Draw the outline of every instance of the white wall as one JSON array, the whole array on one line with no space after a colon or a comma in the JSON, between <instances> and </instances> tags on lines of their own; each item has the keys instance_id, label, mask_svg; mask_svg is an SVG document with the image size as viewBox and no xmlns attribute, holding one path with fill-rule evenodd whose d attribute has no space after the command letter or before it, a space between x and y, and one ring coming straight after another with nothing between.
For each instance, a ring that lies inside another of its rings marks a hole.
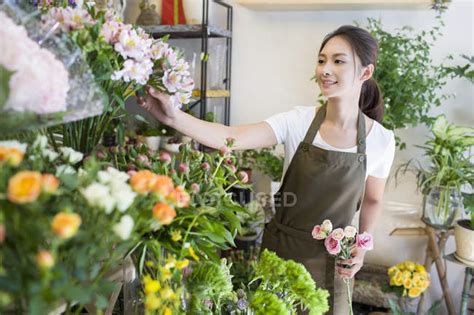
<instances>
[{"instance_id":1,"label":"white wall","mask_svg":"<svg viewBox=\"0 0 474 315\"><path fill-rule=\"evenodd\" d=\"M311 81L316 63L317 52L324 35L344 24L352 24L355 20L363 25L368 17L381 18L384 28L391 30L406 25L412 26L415 30L430 29L435 23L434 12L429 10L318 11L290 12L252 11L238 4L235 0L228 0L234 7L234 27L233 48L231 125L258 122L276 113L288 110L297 105L315 105L319 91L315 83ZM379 246L366 258L370 262L388 265L408 259L423 263L426 237L391 237L387 235L393 227L403 225L417 226L419 214L407 215L400 218L386 207L376 234ZM433 52L433 57L436 62L440 61L447 55L474 54L473 39L473 28L474 2L469 0L453 0L444 16L444 37L439 40ZM457 97L447 101L439 108L433 110L432 114L445 113L451 122L474 126L474 93L472 85L465 80L457 80L450 81L444 91L448 93L456 93ZM414 204L413 208L420 211L421 197L416 191L414 177L404 176L399 182L397 187L391 178L386 191L385 200ZM394 167L410 158L421 158L421 151L413 147L413 144L422 144L429 133L424 126L395 131L407 144L407 149L396 153ZM462 267L448 262L448 278L456 308L459 309L464 271ZM427 295L430 301L441 298L441 290L434 265L431 271L433 283ZM450 238L446 248L447 253L454 252L454 239Z\"/></svg>"}]
</instances>

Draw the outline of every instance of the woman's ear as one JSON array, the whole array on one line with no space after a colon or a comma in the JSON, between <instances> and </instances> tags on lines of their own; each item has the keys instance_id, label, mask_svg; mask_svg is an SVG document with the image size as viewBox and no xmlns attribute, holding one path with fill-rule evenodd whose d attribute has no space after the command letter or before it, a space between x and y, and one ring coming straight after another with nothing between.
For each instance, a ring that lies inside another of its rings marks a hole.
<instances>
[{"instance_id":1,"label":"woman's ear","mask_svg":"<svg viewBox=\"0 0 474 315\"><path fill-rule=\"evenodd\" d=\"M367 65L369 66L363 67L360 79L363 81L367 81L368 80L373 77L372 76L374 71L374 65L372 64Z\"/></svg>"}]
</instances>

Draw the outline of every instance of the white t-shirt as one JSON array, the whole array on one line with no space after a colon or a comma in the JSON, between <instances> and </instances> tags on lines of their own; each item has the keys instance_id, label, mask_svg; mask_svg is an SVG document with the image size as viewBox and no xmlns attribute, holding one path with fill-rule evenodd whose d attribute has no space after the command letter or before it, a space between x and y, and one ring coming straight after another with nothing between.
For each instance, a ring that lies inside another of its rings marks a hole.
<instances>
[{"instance_id":1,"label":"white t-shirt","mask_svg":"<svg viewBox=\"0 0 474 315\"><path fill-rule=\"evenodd\" d=\"M277 114L265 120L272 128L279 144L285 144L285 157L283 175L284 175L295 153L298 146L305 136L314 118L316 110L314 106L298 106L289 111ZM367 163L366 180L368 175L379 178L387 178L394 158L395 150L395 140L393 131L387 129L375 120L366 138L366 147ZM325 142L318 130L318 132L312 144L326 150L357 153L357 146L345 149L341 149L333 147Z\"/></svg>"}]
</instances>

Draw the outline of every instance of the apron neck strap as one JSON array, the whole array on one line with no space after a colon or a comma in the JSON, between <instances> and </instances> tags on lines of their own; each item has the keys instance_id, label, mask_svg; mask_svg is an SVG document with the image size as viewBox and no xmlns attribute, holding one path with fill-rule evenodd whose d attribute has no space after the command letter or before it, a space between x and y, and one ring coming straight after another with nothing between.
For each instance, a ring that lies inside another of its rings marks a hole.
<instances>
[{"instance_id":1,"label":"apron neck strap","mask_svg":"<svg viewBox=\"0 0 474 315\"><path fill-rule=\"evenodd\" d=\"M308 130L304 139L304 143L312 144L315 137L320 128L321 125L326 115L327 105L322 105L317 112ZM364 115L359 108L358 117L357 142L357 153L361 154L365 154L366 148L365 136L366 132Z\"/></svg>"}]
</instances>

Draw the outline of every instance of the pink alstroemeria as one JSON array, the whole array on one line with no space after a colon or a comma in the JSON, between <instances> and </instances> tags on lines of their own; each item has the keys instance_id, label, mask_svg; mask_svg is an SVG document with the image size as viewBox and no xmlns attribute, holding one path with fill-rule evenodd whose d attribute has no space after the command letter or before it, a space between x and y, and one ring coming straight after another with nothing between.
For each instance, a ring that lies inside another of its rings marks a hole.
<instances>
[{"instance_id":1,"label":"pink alstroemeria","mask_svg":"<svg viewBox=\"0 0 474 315\"><path fill-rule=\"evenodd\" d=\"M358 248L366 250L372 250L373 248L373 236L369 233L365 232L361 234L358 234L356 237L356 244Z\"/></svg>"},{"instance_id":2,"label":"pink alstroemeria","mask_svg":"<svg viewBox=\"0 0 474 315\"><path fill-rule=\"evenodd\" d=\"M322 229L320 225L315 225L312 231L312 237L317 240L323 240L327 237L327 233Z\"/></svg>"},{"instance_id":3,"label":"pink alstroemeria","mask_svg":"<svg viewBox=\"0 0 474 315\"><path fill-rule=\"evenodd\" d=\"M329 254L334 255L336 255L340 253L341 251L341 246L340 242L332 237L332 234L330 234L325 240L324 244Z\"/></svg>"}]
</instances>

